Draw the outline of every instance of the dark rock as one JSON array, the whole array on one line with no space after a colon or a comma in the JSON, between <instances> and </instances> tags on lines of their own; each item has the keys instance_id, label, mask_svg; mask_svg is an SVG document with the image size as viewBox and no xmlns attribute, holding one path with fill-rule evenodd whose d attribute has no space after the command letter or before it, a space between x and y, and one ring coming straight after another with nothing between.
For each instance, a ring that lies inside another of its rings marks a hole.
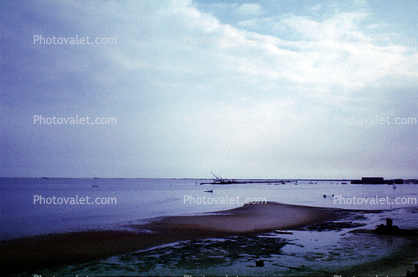
<instances>
[{"instance_id":1,"label":"dark rock","mask_svg":"<svg viewBox=\"0 0 418 277\"><path fill-rule=\"evenodd\" d=\"M406 276L407 277L418 277L418 261L414 263L415 269L415 271L410 272L408 269Z\"/></svg>"},{"instance_id":2,"label":"dark rock","mask_svg":"<svg viewBox=\"0 0 418 277\"><path fill-rule=\"evenodd\" d=\"M411 236L415 237L418 236L418 230L416 230L400 229L398 226L394 226L391 219L387 217L386 221L386 225L382 224L378 225L376 229L372 231L373 233L387 235L396 235L407 236Z\"/></svg>"},{"instance_id":3,"label":"dark rock","mask_svg":"<svg viewBox=\"0 0 418 277\"><path fill-rule=\"evenodd\" d=\"M393 223L391 219L389 218L387 218L386 221L386 225L382 224L379 225L374 231L375 233L382 234L395 234L399 233L400 230L399 227L395 226L393 226Z\"/></svg>"}]
</instances>

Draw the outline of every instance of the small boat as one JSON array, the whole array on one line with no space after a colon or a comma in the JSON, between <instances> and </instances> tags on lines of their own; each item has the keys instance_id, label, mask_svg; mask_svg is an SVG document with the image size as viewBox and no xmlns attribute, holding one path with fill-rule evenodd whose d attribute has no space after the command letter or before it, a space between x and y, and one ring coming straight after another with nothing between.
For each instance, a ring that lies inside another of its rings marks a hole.
<instances>
[{"instance_id":1,"label":"small boat","mask_svg":"<svg viewBox=\"0 0 418 277\"><path fill-rule=\"evenodd\" d=\"M213 189L209 190L207 190L203 192L213 193Z\"/></svg>"},{"instance_id":2,"label":"small boat","mask_svg":"<svg viewBox=\"0 0 418 277\"><path fill-rule=\"evenodd\" d=\"M275 233L280 234L292 234L294 233L290 231L278 230L274 230Z\"/></svg>"},{"instance_id":3,"label":"small boat","mask_svg":"<svg viewBox=\"0 0 418 277\"><path fill-rule=\"evenodd\" d=\"M226 179L216 176L212 171L211 174L216 178L210 183L207 184L220 185L226 185L233 184L237 184L240 183L236 181L231 179ZM202 185L208 183L199 183Z\"/></svg>"}]
</instances>

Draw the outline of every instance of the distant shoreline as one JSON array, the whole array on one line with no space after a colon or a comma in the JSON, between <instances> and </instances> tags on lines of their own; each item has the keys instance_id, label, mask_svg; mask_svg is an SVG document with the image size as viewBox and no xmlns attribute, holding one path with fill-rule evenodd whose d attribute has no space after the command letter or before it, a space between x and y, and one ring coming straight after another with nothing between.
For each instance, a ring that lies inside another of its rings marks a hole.
<instances>
[{"instance_id":1,"label":"distant shoreline","mask_svg":"<svg viewBox=\"0 0 418 277\"><path fill-rule=\"evenodd\" d=\"M14 177L0 176L0 179L111 179L117 179L136 180L134 179L141 180L190 180L188 181L197 180L207 180L209 181L214 179L212 178L186 177L49 177L45 176L41 177ZM274 182L287 181L293 182L298 181L314 181L318 182L335 181L351 181L357 179L347 178L236 178L233 180L244 181L253 180L261 183L264 181ZM401 179L407 181L418 181L418 177L416 178L390 178L387 180L392 180Z\"/></svg>"}]
</instances>

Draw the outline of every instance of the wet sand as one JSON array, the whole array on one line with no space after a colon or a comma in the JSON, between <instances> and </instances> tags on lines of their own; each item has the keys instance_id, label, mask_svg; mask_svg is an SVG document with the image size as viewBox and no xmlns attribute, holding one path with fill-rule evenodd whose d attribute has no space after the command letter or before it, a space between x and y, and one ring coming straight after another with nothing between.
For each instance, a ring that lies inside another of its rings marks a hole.
<instances>
[{"instance_id":1,"label":"wet sand","mask_svg":"<svg viewBox=\"0 0 418 277\"><path fill-rule=\"evenodd\" d=\"M405 242L403 246L394 253L388 256L382 258L376 261L371 262L355 266L342 271L338 273L338 275L349 276L406 276L407 271L415 271L414 262L418 261L418 238L405 238Z\"/></svg>"},{"instance_id":2,"label":"wet sand","mask_svg":"<svg viewBox=\"0 0 418 277\"><path fill-rule=\"evenodd\" d=\"M18 272L71 264L81 263L140 250L177 241L201 238L222 237L234 234L248 234L277 229L292 229L336 218L338 210L271 203L265 204L247 204L240 208L198 216L178 216L161 218L149 224L132 226L136 231L90 231L48 235L9 240L0 242L0 257L2 272Z\"/></svg>"},{"instance_id":3,"label":"wet sand","mask_svg":"<svg viewBox=\"0 0 418 277\"><path fill-rule=\"evenodd\" d=\"M267 204L247 204L242 207L225 211L211 213L210 215L192 216L177 216L164 218L147 226L147 228L154 230L159 229L173 229L177 230L188 229L240 234L252 233L278 229L282 230L295 228L308 225L326 220L330 220L336 218L336 209L330 209L291 205L268 202Z\"/></svg>"},{"instance_id":4,"label":"wet sand","mask_svg":"<svg viewBox=\"0 0 418 277\"><path fill-rule=\"evenodd\" d=\"M54 267L88 262L113 256L120 255L169 243L180 241L207 238L219 238L237 234L239 235L254 234L274 230L289 230L339 218L347 214L346 210L310 207L273 203L265 204L249 204L239 208L195 216L175 216L158 218L147 224L130 226L132 231L120 230L72 232L22 238L4 241L0 241L0 257L2 273L10 274L22 272L36 273L37 269L47 268L53 270ZM416 251L418 244L418 239L404 238L409 241L399 252L371 263L360 265L337 272L338 274L355 276L405 276L407 270L413 270L412 264L417 258ZM357 233L374 236L371 231L361 231Z\"/></svg>"}]
</instances>

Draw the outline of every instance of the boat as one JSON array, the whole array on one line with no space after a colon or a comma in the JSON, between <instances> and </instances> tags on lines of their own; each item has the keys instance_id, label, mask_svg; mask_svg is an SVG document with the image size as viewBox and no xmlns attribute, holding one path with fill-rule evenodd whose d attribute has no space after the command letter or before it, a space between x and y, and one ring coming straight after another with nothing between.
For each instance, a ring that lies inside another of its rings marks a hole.
<instances>
[{"instance_id":1,"label":"boat","mask_svg":"<svg viewBox=\"0 0 418 277\"><path fill-rule=\"evenodd\" d=\"M275 233L280 234L288 234L292 235L294 233L290 231L278 230L274 230Z\"/></svg>"},{"instance_id":2,"label":"boat","mask_svg":"<svg viewBox=\"0 0 418 277\"><path fill-rule=\"evenodd\" d=\"M210 173L215 177L211 183L201 183L201 185L204 184L210 184L223 185L232 184L236 184L241 183L234 180L229 179L225 179L217 176L212 172Z\"/></svg>"},{"instance_id":3,"label":"boat","mask_svg":"<svg viewBox=\"0 0 418 277\"><path fill-rule=\"evenodd\" d=\"M209 190L205 190L204 192L213 193L213 189Z\"/></svg>"},{"instance_id":4,"label":"boat","mask_svg":"<svg viewBox=\"0 0 418 277\"><path fill-rule=\"evenodd\" d=\"M97 186L95 180L99 178L95 177L93 179L93 183L92 187L94 188L98 187L98 184Z\"/></svg>"}]
</instances>

